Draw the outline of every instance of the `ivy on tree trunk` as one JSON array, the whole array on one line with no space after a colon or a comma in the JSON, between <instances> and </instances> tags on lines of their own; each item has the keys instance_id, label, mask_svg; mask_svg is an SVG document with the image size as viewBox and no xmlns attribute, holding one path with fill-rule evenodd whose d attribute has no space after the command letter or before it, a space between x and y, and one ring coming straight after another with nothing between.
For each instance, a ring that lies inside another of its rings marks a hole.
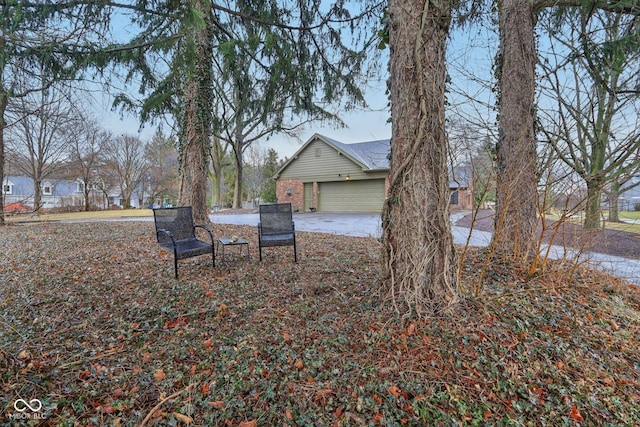
<instances>
[{"instance_id":1,"label":"ivy on tree trunk","mask_svg":"<svg viewBox=\"0 0 640 427\"><path fill-rule=\"evenodd\" d=\"M383 209L384 281L399 311L420 316L437 314L445 310L458 300L458 289L456 277L456 259L449 219L449 183L447 169L447 142L444 113L445 101L445 49L451 18L450 2L446 0L390 0L389 5L389 32L391 81L390 86L392 125L392 134L389 196Z\"/></svg>"}]
</instances>

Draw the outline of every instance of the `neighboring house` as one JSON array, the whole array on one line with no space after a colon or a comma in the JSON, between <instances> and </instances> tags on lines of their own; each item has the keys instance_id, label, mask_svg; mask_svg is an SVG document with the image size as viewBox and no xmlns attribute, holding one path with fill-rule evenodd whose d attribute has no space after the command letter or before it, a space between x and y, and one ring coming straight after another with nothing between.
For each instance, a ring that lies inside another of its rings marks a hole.
<instances>
[{"instance_id":1,"label":"neighboring house","mask_svg":"<svg viewBox=\"0 0 640 427\"><path fill-rule=\"evenodd\" d=\"M636 184L635 186L628 190L620 194L618 201L618 205L620 210L625 210L629 211L640 210L640 175L636 175L631 180L630 184Z\"/></svg>"},{"instance_id":2,"label":"neighboring house","mask_svg":"<svg viewBox=\"0 0 640 427\"><path fill-rule=\"evenodd\" d=\"M84 207L84 184L82 180L48 179L42 183L41 209L55 209L77 207ZM5 206L17 203L34 208L34 192L33 181L31 178L22 176L8 176L4 178L2 188ZM104 196L102 192L98 190L90 190L91 205L98 208L105 207ZM109 193L109 206L113 205L122 207L122 199L118 191ZM139 207L137 194L135 191L132 196L131 203L134 207Z\"/></svg>"},{"instance_id":3,"label":"neighboring house","mask_svg":"<svg viewBox=\"0 0 640 427\"><path fill-rule=\"evenodd\" d=\"M381 212L388 190L388 183L390 140L384 140L347 144L315 133L275 174L276 184L276 194L278 202L291 202L294 209L300 211L350 212ZM452 208L463 208L467 209L472 207L472 198L469 173L456 173L455 180L451 182L452 196Z\"/></svg>"}]
</instances>

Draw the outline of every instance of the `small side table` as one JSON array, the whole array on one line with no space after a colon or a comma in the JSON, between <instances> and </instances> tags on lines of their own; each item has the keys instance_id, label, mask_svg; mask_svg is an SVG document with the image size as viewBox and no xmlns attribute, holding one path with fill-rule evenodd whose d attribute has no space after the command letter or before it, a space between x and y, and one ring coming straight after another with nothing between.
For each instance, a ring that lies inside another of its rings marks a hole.
<instances>
[{"instance_id":1,"label":"small side table","mask_svg":"<svg viewBox=\"0 0 640 427\"><path fill-rule=\"evenodd\" d=\"M220 253L219 250L221 244L222 248L221 258L222 262L225 262L225 248L228 246L239 246L239 255L242 256L243 248L244 246L246 249L246 254L245 256L247 260L250 258L249 249L249 245L247 241L241 238L236 239L238 240L233 240L230 238L222 237L224 238L218 238L216 242L216 253Z\"/></svg>"}]
</instances>

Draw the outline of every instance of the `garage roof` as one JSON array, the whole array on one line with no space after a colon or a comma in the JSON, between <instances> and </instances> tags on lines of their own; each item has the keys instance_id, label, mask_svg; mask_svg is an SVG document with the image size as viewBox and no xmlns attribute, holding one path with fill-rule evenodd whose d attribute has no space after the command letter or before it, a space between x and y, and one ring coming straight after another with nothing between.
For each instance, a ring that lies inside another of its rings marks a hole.
<instances>
[{"instance_id":1,"label":"garage roof","mask_svg":"<svg viewBox=\"0 0 640 427\"><path fill-rule=\"evenodd\" d=\"M300 153L306 149L310 144L316 140L320 140L332 147L338 152L343 154L361 167L363 171L370 172L387 171L390 167L390 139L379 140L348 144L316 133L290 158L288 159L275 175L276 180L288 165L296 159ZM469 166L457 166L450 173L450 188L468 188L471 180L471 172Z\"/></svg>"},{"instance_id":2,"label":"garage roof","mask_svg":"<svg viewBox=\"0 0 640 427\"><path fill-rule=\"evenodd\" d=\"M389 169L390 139L365 142L347 144L325 136L316 133L290 158L284 164L275 175L276 179L288 165L296 159L300 153L306 149L311 143L317 140L322 141L360 166L365 172L381 171L385 171Z\"/></svg>"}]
</instances>

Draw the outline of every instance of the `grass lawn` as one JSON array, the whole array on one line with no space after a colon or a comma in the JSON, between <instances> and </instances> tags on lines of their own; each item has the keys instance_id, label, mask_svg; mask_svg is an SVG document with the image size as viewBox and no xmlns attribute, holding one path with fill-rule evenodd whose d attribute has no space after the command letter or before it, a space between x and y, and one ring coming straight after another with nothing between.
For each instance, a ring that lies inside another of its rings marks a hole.
<instances>
[{"instance_id":1,"label":"grass lawn","mask_svg":"<svg viewBox=\"0 0 640 427\"><path fill-rule=\"evenodd\" d=\"M120 219L125 218L153 217L153 211L150 209L128 209L124 210L108 210L84 212L61 213L37 215L28 214L10 215L6 217L7 222L12 223L39 222L73 221L86 220Z\"/></svg>"},{"instance_id":2,"label":"grass lawn","mask_svg":"<svg viewBox=\"0 0 640 427\"><path fill-rule=\"evenodd\" d=\"M574 266L552 265L547 273L532 278L504 266L490 271L478 297L467 295L453 314L431 319L399 319L380 281L380 246L376 239L297 232L299 263L293 263L291 247L266 248L263 263L257 262L255 227L215 226L216 235L239 235L249 240L253 258L211 267L210 256L180 261L180 280L173 279L173 259L154 242L153 222L104 222L70 223L47 222L0 227L0 425L112 426L175 425L222 426L392 426L471 425L625 426L640 425L640 290L610 277ZM463 288L473 289L484 259L482 251L472 250L463 269ZM23 402L36 406L34 413Z\"/></svg>"}]
</instances>

